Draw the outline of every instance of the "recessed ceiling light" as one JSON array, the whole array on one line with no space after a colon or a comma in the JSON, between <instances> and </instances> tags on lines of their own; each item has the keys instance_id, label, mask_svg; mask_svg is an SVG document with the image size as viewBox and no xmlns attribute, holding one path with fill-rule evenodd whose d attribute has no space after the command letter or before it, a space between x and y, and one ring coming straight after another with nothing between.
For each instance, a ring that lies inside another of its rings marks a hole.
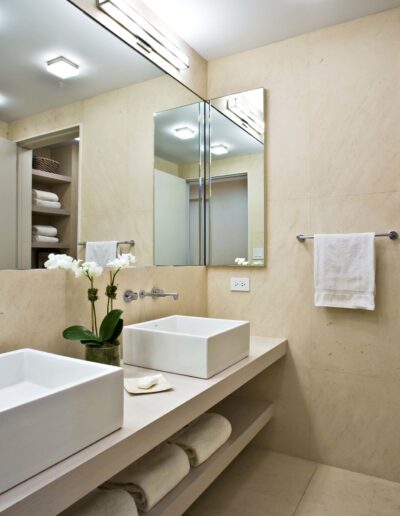
<instances>
[{"instance_id":1,"label":"recessed ceiling light","mask_svg":"<svg viewBox=\"0 0 400 516\"><path fill-rule=\"evenodd\" d=\"M195 136L195 132L196 131L191 128L186 126L182 126L174 129L175 136L179 138L180 139L185 140L193 138Z\"/></svg>"},{"instance_id":2,"label":"recessed ceiling light","mask_svg":"<svg viewBox=\"0 0 400 516\"><path fill-rule=\"evenodd\" d=\"M75 76L79 74L79 66L66 58L61 56L47 62L47 71L52 74L62 79L66 79Z\"/></svg>"},{"instance_id":3,"label":"recessed ceiling light","mask_svg":"<svg viewBox=\"0 0 400 516\"><path fill-rule=\"evenodd\" d=\"M221 144L211 145L211 153L215 155L222 155L227 154L229 150L228 146Z\"/></svg>"}]
</instances>

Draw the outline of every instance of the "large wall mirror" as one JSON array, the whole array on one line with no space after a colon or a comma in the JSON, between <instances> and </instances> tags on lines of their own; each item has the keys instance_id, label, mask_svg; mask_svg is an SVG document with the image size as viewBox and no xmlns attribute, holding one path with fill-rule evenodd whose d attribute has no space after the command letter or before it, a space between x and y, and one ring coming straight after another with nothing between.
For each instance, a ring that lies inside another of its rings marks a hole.
<instances>
[{"instance_id":1,"label":"large wall mirror","mask_svg":"<svg viewBox=\"0 0 400 516\"><path fill-rule=\"evenodd\" d=\"M66 0L1 0L0 7L2 42L0 54L0 269L18 269L40 268L50 252L65 253L85 259L87 241L116 241L120 252L132 251L137 257L139 266L160 265L235 265L240 257L240 264L259 265L263 259L263 209L258 208L264 185L256 181L257 156L262 152L262 141L257 139L248 123L248 111L244 115L226 98L207 103ZM229 148L226 156L213 153L209 167L210 149L219 143ZM244 102L254 107L254 98L250 95ZM229 246L222 246L222 235ZM205 183L211 185L205 195Z\"/></svg>"}]
</instances>

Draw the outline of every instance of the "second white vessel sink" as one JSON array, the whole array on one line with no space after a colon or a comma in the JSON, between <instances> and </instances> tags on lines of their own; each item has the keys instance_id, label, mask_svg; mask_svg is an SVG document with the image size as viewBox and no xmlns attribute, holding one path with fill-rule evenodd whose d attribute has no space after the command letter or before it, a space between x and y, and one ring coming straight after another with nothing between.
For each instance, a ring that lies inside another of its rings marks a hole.
<instances>
[{"instance_id":1,"label":"second white vessel sink","mask_svg":"<svg viewBox=\"0 0 400 516\"><path fill-rule=\"evenodd\" d=\"M74 359L30 349L23 349L0 355L0 494L10 488L91 444L121 427L123 422L123 372L121 368Z\"/></svg>"},{"instance_id":2,"label":"second white vessel sink","mask_svg":"<svg viewBox=\"0 0 400 516\"><path fill-rule=\"evenodd\" d=\"M250 330L250 323L245 321L218 319L175 315L134 325L126 326L123 331L123 349L124 363L154 369L207 379L249 355Z\"/></svg>"}]
</instances>

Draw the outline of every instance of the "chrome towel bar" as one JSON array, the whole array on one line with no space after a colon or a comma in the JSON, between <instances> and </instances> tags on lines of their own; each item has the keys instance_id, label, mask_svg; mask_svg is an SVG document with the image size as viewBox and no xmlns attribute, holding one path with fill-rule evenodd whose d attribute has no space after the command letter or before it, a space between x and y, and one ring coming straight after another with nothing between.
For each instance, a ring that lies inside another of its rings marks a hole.
<instances>
[{"instance_id":1,"label":"chrome towel bar","mask_svg":"<svg viewBox=\"0 0 400 516\"><path fill-rule=\"evenodd\" d=\"M398 239L399 235L397 231L391 231L384 233L376 233L375 236L378 237L387 237L392 240L394 240ZM314 236L300 234L296 236L296 237L299 242L303 242L308 239L314 239Z\"/></svg>"},{"instance_id":2,"label":"chrome towel bar","mask_svg":"<svg viewBox=\"0 0 400 516\"><path fill-rule=\"evenodd\" d=\"M117 245L128 245L133 246L135 245L135 241L133 240L128 240L126 241L119 241L118 240ZM79 242L78 245L81 246L86 246L87 242Z\"/></svg>"}]
</instances>

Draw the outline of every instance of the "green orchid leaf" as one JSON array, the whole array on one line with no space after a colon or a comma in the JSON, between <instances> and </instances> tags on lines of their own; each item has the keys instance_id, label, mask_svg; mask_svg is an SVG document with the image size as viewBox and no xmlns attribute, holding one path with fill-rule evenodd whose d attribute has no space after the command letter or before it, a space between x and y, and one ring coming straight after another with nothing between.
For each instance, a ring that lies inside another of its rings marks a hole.
<instances>
[{"instance_id":1,"label":"green orchid leaf","mask_svg":"<svg viewBox=\"0 0 400 516\"><path fill-rule=\"evenodd\" d=\"M82 341L84 340L92 342L101 342L98 337L94 334L88 329L82 326L71 326L63 331L63 338L70 340L77 340Z\"/></svg>"},{"instance_id":2,"label":"green orchid leaf","mask_svg":"<svg viewBox=\"0 0 400 516\"><path fill-rule=\"evenodd\" d=\"M99 338L101 342L108 342L112 337L114 333L119 321L123 311L118 309L114 309L109 312L103 320L101 324L99 334Z\"/></svg>"},{"instance_id":3,"label":"green orchid leaf","mask_svg":"<svg viewBox=\"0 0 400 516\"><path fill-rule=\"evenodd\" d=\"M123 321L122 319L118 319L120 320L118 321L113 334L111 338L110 337L110 342L113 343L118 339L122 332L123 328Z\"/></svg>"}]
</instances>

